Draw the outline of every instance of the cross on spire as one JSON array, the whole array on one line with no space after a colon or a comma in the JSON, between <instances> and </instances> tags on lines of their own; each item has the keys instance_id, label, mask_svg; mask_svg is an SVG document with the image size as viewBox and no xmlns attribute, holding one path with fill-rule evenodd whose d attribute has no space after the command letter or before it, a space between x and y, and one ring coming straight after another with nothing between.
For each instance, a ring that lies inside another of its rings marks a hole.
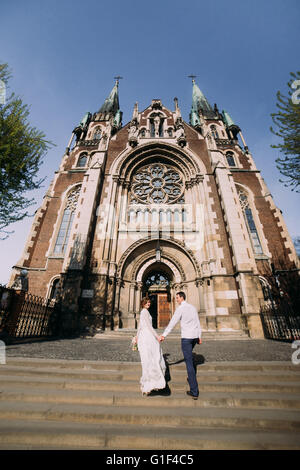
<instances>
[{"instance_id":1,"label":"cross on spire","mask_svg":"<svg viewBox=\"0 0 300 470\"><path fill-rule=\"evenodd\" d=\"M188 76L188 78L192 78L193 83L194 82L196 77L198 76L192 74Z\"/></svg>"},{"instance_id":2,"label":"cross on spire","mask_svg":"<svg viewBox=\"0 0 300 470\"><path fill-rule=\"evenodd\" d=\"M119 80L124 78L120 76L117 76L113 78L117 80L117 84L119 84Z\"/></svg>"}]
</instances>

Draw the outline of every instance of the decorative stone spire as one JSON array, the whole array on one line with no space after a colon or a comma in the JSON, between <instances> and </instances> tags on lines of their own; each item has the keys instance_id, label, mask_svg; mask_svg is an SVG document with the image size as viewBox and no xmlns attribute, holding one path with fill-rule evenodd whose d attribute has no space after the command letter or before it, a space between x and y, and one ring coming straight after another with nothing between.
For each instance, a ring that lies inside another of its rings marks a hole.
<instances>
[{"instance_id":1,"label":"decorative stone spire","mask_svg":"<svg viewBox=\"0 0 300 470\"><path fill-rule=\"evenodd\" d=\"M100 109L99 108L99 113L116 115L117 111L119 111L119 101L118 90L119 80L117 79L115 84L111 92Z\"/></svg>"},{"instance_id":2,"label":"decorative stone spire","mask_svg":"<svg viewBox=\"0 0 300 470\"><path fill-rule=\"evenodd\" d=\"M134 106L133 116L132 117L132 121L138 122L138 103L136 102Z\"/></svg>"},{"instance_id":3,"label":"decorative stone spire","mask_svg":"<svg viewBox=\"0 0 300 470\"><path fill-rule=\"evenodd\" d=\"M182 121L182 117L180 109L178 105L178 98L176 97L174 98L175 108L175 120L174 118L175 124L177 124Z\"/></svg>"},{"instance_id":4,"label":"decorative stone spire","mask_svg":"<svg viewBox=\"0 0 300 470\"><path fill-rule=\"evenodd\" d=\"M240 130L239 126L236 125L230 115L224 109L222 112L223 120L230 138L237 139L237 135L240 131Z\"/></svg>"},{"instance_id":5,"label":"decorative stone spire","mask_svg":"<svg viewBox=\"0 0 300 470\"><path fill-rule=\"evenodd\" d=\"M174 100L175 104L175 128L178 146L179 145L183 148L186 144L186 137L182 118L180 110L178 104L178 100L175 96Z\"/></svg>"},{"instance_id":6,"label":"decorative stone spire","mask_svg":"<svg viewBox=\"0 0 300 470\"><path fill-rule=\"evenodd\" d=\"M86 112L84 116L78 126L73 130L73 134L77 135L76 136L77 141L84 138L86 134L92 115L90 112ZM67 148L69 148L71 144L71 140L70 142Z\"/></svg>"},{"instance_id":7,"label":"decorative stone spire","mask_svg":"<svg viewBox=\"0 0 300 470\"><path fill-rule=\"evenodd\" d=\"M229 127L233 125L235 125L235 124L230 115L224 110L222 112L224 122L227 127Z\"/></svg>"},{"instance_id":8,"label":"decorative stone spire","mask_svg":"<svg viewBox=\"0 0 300 470\"><path fill-rule=\"evenodd\" d=\"M211 106L202 92L197 85L193 77L192 81L193 85L192 102L192 106L190 116L190 121L191 125L201 124L200 123L199 115L200 111L206 118L215 118L216 116Z\"/></svg>"},{"instance_id":9,"label":"decorative stone spire","mask_svg":"<svg viewBox=\"0 0 300 470\"><path fill-rule=\"evenodd\" d=\"M91 113L90 112L86 112L86 113L81 121L79 125L83 128L81 129L83 129L87 126L90 121L91 117Z\"/></svg>"},{"instance_id":10,"label":"decorative stone spire","mask_svg":"<svg viewBox=\"0 0 300 470\"><path fill-rule=\"evenodd\" d=\"M113 134L121 128L122 124L122 117L123 113L119 110L119 98L118 91L119 79L123 77L115 77L116 82L110 94L106 99L104 103L96 114L98 120L109 121L111 128L111 133Z\"/></svg>"},{"instance_id":11,"label":"decorative stone spire","mask_svg":"<svg viewBox=\"0 0 300 470\"><path fill-rule=\"evenodd\" d=\"M133 147L135 147L138 143L138 103L136 102L134 106L134 108L131 122L128 130L129 136L129 144Z\"/></svg>"}]
</instances>

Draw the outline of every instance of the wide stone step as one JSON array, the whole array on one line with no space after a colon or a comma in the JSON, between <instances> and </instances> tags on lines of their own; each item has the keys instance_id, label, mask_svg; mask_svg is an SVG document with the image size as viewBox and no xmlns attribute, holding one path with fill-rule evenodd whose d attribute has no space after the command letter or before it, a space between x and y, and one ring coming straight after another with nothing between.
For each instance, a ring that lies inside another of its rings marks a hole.
<instances>
[{"instance_id":1,"label":"wide stone step","mask_svg":"<svg viewBox=\"0 0 300 470\"><path fill-rule=\"evenodd\" d=\"M83 391L85 390L112 391L116 392L121 391L135 391L139 389L139 381L123 381L104 380L98 381L94 380L74 379L70 379L62 381L60 378L36 377L20 376L0 375L2 382L0 386L1 392L8 388L12 388L16 389L24 387L31 389L56 389L79 390ZM235 381L227 382L223 381L213 382L199 382L199 392L212 392L216 391L227 392L264 392L285 393L300 394L300 382L285 381L284 385L277 382L265 383L261 377L261 382L240 383L240 381ZM187 383L183 380L176 379L168 383L172 391L182 391L187 389Z\"/></svg>"},{"instance_id":2,"label":"wide stone step","mask_svg":"<svg viewBox=\"0 0 300 470\"><path fill-rule=\"evenodd\" d=\"M43 377L63 379L81 379L93 381L112 381L116 382L132 381L139 382L141 375L141 365L137 364L127 369L123 369L110 368L109 362L106 369L97 369L88 366L81 368L43 367L23 366L13 365L0 367L0 380L2 375L7 376L34 377ZM240 383L257 382L283 382L288 381L300 383L300 377L299 370L281 370L277 371L276 369L262 370L262 368L245 370L234 369L214 370L206 369L200 365L197 369L197 376L199 383L214 382L229 382L238 380ZM185 367L175 368L172 365L169 370L170 379L170 383L179 381L185 383L187 374Z\"/></svg>"},{"instance_id":3,"label":"wide stone step","mask_svg":"<svg viewBox=\"0 0 300 470\"><path fill-rule=\"evenodd\" d=\"M68 422L96 423L145 426L172 427L172 426L197 428L202 427L229 428L233 427L270 430L291 431L299 433L300 438L300 413L293 410L277 410L276 416L272 410L252 410L250 416L248 410L238 409L207 409L195 410L195 408L182 408L179 413L177 407L164 410L150 406L145 410L141 408L132 408L124 407L75 404L25 403L15 403L12 408L8 408L4 403L0 402L0 412L1 422L8 420L42 420L50 421L54 420Z\"/></svg>"},{"instance_id":4,"label":"wide stone step","mask_svg":"<svg viewBox=\"0 0 300 470\"><path fill-rule=\"evenodd\" d=\"M12 421L8 420L1 423L0 448L5 449L112 449L155 449L154 453L158 450L196 449L215 450L274 450L278 449L299 450L299 433L279 431L268 432L248 429L227 430L212 428L198 429L184 428L171 427L167 428L138 427L127 425L123 427L119 426L88 423L67 423L60 421L46 421L42 422L32 421Z\"/></svg>"},{"instance_id":5,"label":"wide stone step","mask_svg":"<svg viewBox=\"0 0 300 470\"><path fill-rule=\"evenodd\" d=\"M200 395L197 402L186 396L187 385L185 364L180 362L169 366L168 389L153 396L142 396L140 389L141 364L137 362L70 361L49 359L17 358L9 357L6 365L0 365L0 449L81 449L283 449L300 449L300 369L289 362L225 362L199 364L197 368Z\"/></svg>"},{"instance_id":6,"label":"wide stone step","mask_svg":"<svg viewBox=\"0 0 300 470\"><path fill-rule=\"evenodd\" d=\"M185 396L185 392L175 392L168 395L163 395L159 394L149 397L143 397L138 391L134 392L126 391L123 392L101 391L55 390L50 392L43 390L30 390L26 389L12 390L5 389L0 394L0 402L12 402L17 401L39 403L37 402L56 403L68 403L87 404L103 406L114 406L147 407L149 406L167 408L168 407L192 407L196 409L201 408L215 407L236 408L260 408L289 409L300 410L300 396L291 394L288 395L269 392L260 393L240 392L202 392L197 401L189 399Z\"/></svg>"},{"instance_id":7,"label":"wide stone step","mask_svg":"<svg viewBox=\"0 0 300 470\"><path fill-rule=\"evenodd\" d=\"M140 361L134 362L93 361L89 360L70 360L54 359L18 358L8 357L5 364L0 365L0 372L10 366L41 368L47 367L48 368L52 367L56 369L80 369L89 370L93 369L122 371L127 370L137 370L141 365ZM250 362L242 361L227 362L209 362L198 365L198 370L211 371L278 371L289 371L294 372L300 376L300 367L289 362L285 361L252 361ZM172 371L183 371L187 370L183 361L180 363L170 364Z\"/></svg>"}]
</instances>

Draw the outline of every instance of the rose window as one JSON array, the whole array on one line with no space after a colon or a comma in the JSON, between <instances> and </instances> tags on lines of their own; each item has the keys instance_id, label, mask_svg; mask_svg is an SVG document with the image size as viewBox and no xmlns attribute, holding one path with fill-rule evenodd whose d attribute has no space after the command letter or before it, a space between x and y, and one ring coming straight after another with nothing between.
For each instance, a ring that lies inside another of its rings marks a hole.
<instances>
[{"instance_id":1,"label":"rose window","mask_svg":"<svg viewBox=\"0 0 300 470\"><path fill-rule=\"evenodd\" d=\"M133 177L131 195L131 203L145 203L149 204L174 203L184 203L184 196L183 198L184 186L183 179L180 173L172 167L160 163L158 164L153 164L140 168Z\"/></svg>"}]
</instances>

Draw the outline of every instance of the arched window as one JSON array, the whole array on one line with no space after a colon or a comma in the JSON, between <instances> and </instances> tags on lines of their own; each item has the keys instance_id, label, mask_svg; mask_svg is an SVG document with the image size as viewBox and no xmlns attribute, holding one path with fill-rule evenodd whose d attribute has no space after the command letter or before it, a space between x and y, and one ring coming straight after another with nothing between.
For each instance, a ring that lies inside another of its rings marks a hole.
<instances>
[{"instance_id":1,"label":"arched window","mask_svg":"<svg viewBox=\"0 0 300 470\"><path fill-rule=\"evenodd\" d=\"M77 162L77 167L86 167L88 156L86 152L80 154Z\"/></svg>"},{"instance_id":2,"label":"arched window","mask_svg":"<svg viewBox=\"0 0 300 470\"><path fill-rule=\"evenodd\" d=\"M136 221L137 223L141 223L142 219L142 211L140 210L139 209L136 213Z\"/></svg>"},{"instance_id":3,"label":"arched window","mask_svg":"<svg viewBox=\"0 0 300 470\"><path fill-rule=\"evenodd\" d=\"M78 185L69 192L66 203L63 215L55 245L54 249L54 253L65 253L69 238L71 230L76 208L78 200L81 187Z\"/></svg>"},{"instance_id":4,"label":"arched window","mask_svg":"<svg viewBox=\"0 0 300 470\"><path fill-rule=\"evenodd\" d=\"M135 215L135 210L133 209L132 208L129 212L129 223L131 224L135 223L136 213Z\"/></svg>"},{"instance_id":5,"label":"arched window","mask_svg":"<svg viewBox=\"0 0 300 470\"><path fill-rule=\"evenodd\" d=\"M212 125L211 127L211 131L214 138L217 139L219 138L219 136L215 125Z\"/></svg>"},{"instance_id":6,"label":"arched window","mask_svg":"<svg viewBox=\"0 0 300 470\"><path fill-rule=\"evenodd\" d=\"M239 199L244 215L252 243L253 248L255 254L263 254L262 248L256 227L253 215L252 210L249 203L248 196L242 188L238 190Z\"/></svg>"},{"instance_id":7,"label":"arched window","mask_svg":"<svg viewBox=\"0 0 300 470\"><path fill-rule=\"evenodd\" d=\"M165 211L161 210L159 212L159 222L160 224L164 223L164 212Z\"/></svg>"},{"instance_id":8,"label":"arched window","mask_svg":"<svg viewBox=\"0 0 300 470\"><path fill-rule=\"evenodd\" d=\"M174 223L179 223L180 221L179 211L180 210L176 209L174 211Z\"/></svg>"},{"instance_id":9,"label":"arched window","mask_svg":"<svg viewBox=\"0 0 300 470\"><path fill-rule=\"evenodd\" d=\"M152 224L158 224L158 213L155 209L153 210L152 211Z\"/></svg>"},{"instance_id":10,"label":"arched window","mask_svg":"<svg viewBox=\"0 0 300 470\"><path fill-rule=\"evenodd\" d=\"M147 208L144 213L144 222L147 226L149 222L149 211Z\"/></svg>"},{"instance_id":11,"label":"arched window","mask_svg":"<svg viewBox=\"0 0 300 470\"><path fill-rule=\"evenodd\" d=\"M229 166L234 167L236 166L235 160L233 152L229 151L227 153L226 151L226 156L227 162Z\"/></svg>"},{"instance_id":12,"label":"arched window","mask_svg":"<svg viewBox=\"0 0 300 470\"><path fill-rule=\"evenodd\" d=\"M49 300L56 300L57 297L59 292L59 288L60 278L57 278L53 280L51 287L49 298Z\"/></svg>"},{"instance_id":13,"label":"arched window","mask_svg":"<svg viewBox=\"0 0 300 470\"><path fill-rule=\"evenodd\" d=\"M145 281L145 285L146 285L148 289L152 286L159 287L168 287L170 283L170 281L169 277L166 273L155 271L156 272L151 272L147 277Z\"/></svg>"},{"instance_id":14,"label":"arched window","mask_svg":"<svg viewBox=\"0 0 300 470\"><path fill-rule=\"evenodd\" d=\"M272 292L271 287L266 279L260 276L259 275L259 280L261 285L264 298L265 302L266 301L272 300Z\"/></svg>"},{"instance_id":15,"label":"arched window","mask_svg":"<svg viewBox=\"0 0 300 470\"><path fill-rule=\"evenodd\" d=\"M101 129L100 127L96 127L96 128L93 135L93 139L95 140L99 140L101 139L101 135L102 135Z\"/></svg>"}]
</instances>

